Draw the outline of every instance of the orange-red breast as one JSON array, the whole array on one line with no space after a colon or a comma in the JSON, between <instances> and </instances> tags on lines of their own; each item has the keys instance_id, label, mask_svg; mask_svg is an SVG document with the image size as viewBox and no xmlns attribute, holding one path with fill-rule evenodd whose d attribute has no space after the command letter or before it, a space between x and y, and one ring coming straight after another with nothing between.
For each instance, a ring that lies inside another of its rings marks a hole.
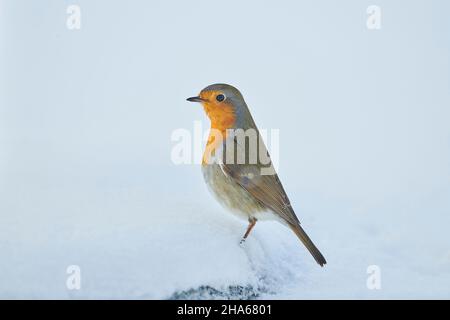
<instances>
[{"instance_id":1,"label":"orange-red breast","mask_svg":"<svg viewBox=\"0 0 450 320\"><path fill-rule=\"evenodd\" d=\"M320 266L326 265L326 260L302 228L279 179L273 167L267 150L241 93L235 87L225 84L213 84L203 89L198 96L186 99L192 102L201 102L211 122L211 128L202 163L202 169L205 181L218 201L237 215L249 221L248 227L240 243L245 241L258 220L271 219L276 220L289 227L298 237ZM250 132L244 140L237 138L241 132ZM251 132L256 133L257 139L250 140ZM261 160L260 155L266 156L265 161ZM254 155L258 155L256 161ZM263 171L268 168L268 172Z\"/></svg>"}]
</instances>

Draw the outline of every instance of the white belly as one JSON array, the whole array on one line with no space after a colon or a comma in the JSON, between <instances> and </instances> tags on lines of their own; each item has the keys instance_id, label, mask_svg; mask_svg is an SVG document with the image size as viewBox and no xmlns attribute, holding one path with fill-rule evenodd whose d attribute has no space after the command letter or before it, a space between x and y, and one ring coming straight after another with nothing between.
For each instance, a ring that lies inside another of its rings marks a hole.
<instances>
[{"instance_id":1,"label":"white belly","mask_svg":"<svg viewBox=\"0 0 450 320\"><path fill-rule=\"evenodd\" d=\"M273 213L270 212L249 193L224 173L218 164L208 164L202 166L202 170L205 181L214 197L226 208L228 209L237 216L246 220L252 217L256 218L259 220L272 219L276 218Z\"/></svg>"}]
</instances>

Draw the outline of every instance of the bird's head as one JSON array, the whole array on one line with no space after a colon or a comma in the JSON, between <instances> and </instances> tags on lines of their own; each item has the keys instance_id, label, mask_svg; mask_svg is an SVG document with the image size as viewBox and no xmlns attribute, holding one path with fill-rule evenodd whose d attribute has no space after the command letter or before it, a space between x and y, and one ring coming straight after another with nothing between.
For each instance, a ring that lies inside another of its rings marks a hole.
<instances>
[{"instance_id":1,"label":"bird's head","mask_svg":"<svg viewBox=\"0 0 450 320\"><path fill-rule=\"evenodd\" d=\"M193 102L200 102L203 106L206 113L211 121L211 127L223 131L227 129L240 128L244 129L250 126L253 122L243 97L239 90L232 86L227 84L213 84L203 89L198 96L189 98L186 100Z\"/></svg>"}]
</instances>

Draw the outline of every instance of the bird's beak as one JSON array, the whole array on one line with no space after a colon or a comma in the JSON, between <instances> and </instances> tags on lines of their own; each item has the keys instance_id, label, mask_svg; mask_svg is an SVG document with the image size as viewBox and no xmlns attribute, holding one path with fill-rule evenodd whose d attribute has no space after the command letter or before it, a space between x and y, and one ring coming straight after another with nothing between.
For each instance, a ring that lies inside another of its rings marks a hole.
<instances>
[{"instance_id":1,"label":"bird's beak","mask_svg":"<svg viewBox=\"0 0 450 320\"><path fill-rule=\"evenodd\" d=\"M198 96L193 97L187 98L187 101L194 102L205 102L206 100Z\"/></svg>"}]
</instances>

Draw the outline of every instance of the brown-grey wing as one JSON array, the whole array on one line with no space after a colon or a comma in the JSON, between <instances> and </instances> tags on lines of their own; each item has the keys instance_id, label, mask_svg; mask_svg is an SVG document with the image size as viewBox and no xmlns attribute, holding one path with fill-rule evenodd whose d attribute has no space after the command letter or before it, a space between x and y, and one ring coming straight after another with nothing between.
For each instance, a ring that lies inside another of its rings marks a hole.
<instances>
[{"instance_id":1,"label":"brown-grey wing","mask_svg":"<svg viewBox=\"0 0 450 320\"><path fill-rule=\"evenodd\" d=\"M326 264L325 258L303 229L291 206L290 202L278 177L272 166L269 155L262 140L259 144L259 149L262 153L267 155L267 165L265 166L258 160L256 164L249 163L248 158L244 163L232 162L227 161L225 156L221 167L224 173L230 177L263 205L275 213L285 221L295 233L309 251L320 266ZM248 146L240 144L233 138L234 150L240 150L240 152L245 152L248 156ZM269 166L273 170L267 170Z\"/></svg>"},{"instance_id":2,"label":"brown-grey wing","mask_svg":"<svg viewBox=\"0 0 450 320\"><path fill-rule=\"evenodd\" d=\"M279 215L282 219L291 224L296 225L300 223L294 212L291 206L290 201L273 167L270 157L264 144L260 138L258 145L259 154L266 157L263 165L259 156L255 163L249 163L248 154L250 145L239 143L234 137L233 142L235 152L245 152L246 156L244 163L237 163L237 157L230 163L224 159L221 165L223 172L233 179L237 183L267 208Z\"/></svg>"}]
</instances>

